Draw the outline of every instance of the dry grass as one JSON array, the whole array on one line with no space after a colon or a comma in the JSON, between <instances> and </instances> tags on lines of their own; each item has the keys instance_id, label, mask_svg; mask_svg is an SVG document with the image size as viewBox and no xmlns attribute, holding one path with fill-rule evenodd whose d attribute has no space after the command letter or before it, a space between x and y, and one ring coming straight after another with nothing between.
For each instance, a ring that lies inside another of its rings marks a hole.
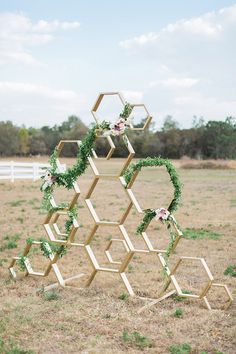
<instances>
[{"instance_id":1,"label":"dry grass","mask_svg":"<svg viewBox=\"0 0 236 354\"><path fill-rule=\"evenodd\" d=\"M219 160L221 159L215 160L210 159L208 160L195 160L187 158L183 158L178 162L180 163L177 162L180 168L187 169L236 169L236 161L234 160Z\"/></svg>"},{"instance_id":2,"label":"dry grass","mask_svg":"<svg viewBox=\"0 0 236 354\"><path fill-rule=\"evenodd\" d=\"M20 353L19 349L24 350L31 350L35 353L137 353L143 350L149 353L169 353L169 347L174 344L189 343L192 349L191 353L215 353L234 354L236 345L235 336L235 302L227 312L216 309L210 312L206 310L200 302L174 299L169 299L159 304L142 314L136 312L144 303L137 298L129 298L119 278L113 274L99 274L89 288L79 290L69 289L61 290L45 295L37 295L35 290L56 280L52 274L46 279L27 277L14 282L9 278L7 267L12 256L20 253L27 237L38 238L45 237L42 223L44 216L40 211L41 194L39 190L40 182L18 181L13 184L7 181L0 183L1 209L1 232L0 271L0 337L4 343L0 341L0 353ZM175 216L183 228L207 230L206 236L194 239L183 239L171 261L171 266L179 255L201 256L205 258L217 282L226 283L236 298L236 278L223 275L224 271L229 264L235 264L235 253L236 171L232 169L220 170L180 170L179 171L184 186L182 204ZM171 188L164 170L147 168L138 178L133 190L143 208L166 206L171 197ZM162 279L156 257L136 255L130 264L127 274L136 292L143 295L155 296L162 283ZM109 197L108 204L102 189L93 195L97 213L112 220L116 213L122 213L124 206L120 197L122 191L110 183L106 186ZM83 250L76 248L69 251L60 262L63 275L67 276L82 272L86 275L73 285L82 286L92 270ZM106 264L103 250L113 232L119 237L116 231L100 228L93 242L93 249L101 264ZM188 268L190 282L185 279L185 271L178 276L184 289L194 289L203 283L204 276L196 267L194 273ZM83 241L92 225L92 219L80 198L79 221L82 225L78 237ZM125 225L136 247L143 247L142 240L133 233L140 219L133 209ZM152 230L154 241L163 246L168 242L162 235L162 226L155 224ZM36 249L34 255L34 265L37 271L41 264L46 265L47 260L41 256L40 251ZM88 180L82 178L79 183L83 196L91 180L91 171L88 171ZM211 294L217 309L221 302L220 297ZM214 232L218 232L221 236L216 238L206 237ZM111 169L117 169L120 161L115 159ZM62 191L59 197L64 201L68 192ZM177 309L183 310L180 317L174 315ZM11 241L16 243L17 248L8 247ZM104 164L100 167L107 171L107 166ZM122 249L117 256L122 257Z\"/></svg>"}]
</instances>

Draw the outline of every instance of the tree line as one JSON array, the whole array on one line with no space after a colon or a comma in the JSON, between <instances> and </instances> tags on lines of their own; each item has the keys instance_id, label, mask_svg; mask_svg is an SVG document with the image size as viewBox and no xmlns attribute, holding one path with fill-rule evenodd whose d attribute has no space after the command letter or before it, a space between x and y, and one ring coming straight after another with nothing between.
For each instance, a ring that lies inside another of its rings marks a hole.
<instances>
[{"instance_id":1,"label":"tree line","mask_svg":"<svg viewBox=\"0 0 236 354\"><path fill-rule=\"evenodd\" d=\"M136 157L159 156L177 159L186 156L191 158L236 159L236 118L232 117L228 117L223 121L211 121L205 122L202 118L198 119L195 117L191 128L185 129L180 129L178 122L170 116L167 116L160 131L155 130L153 125L143 132L127 130L127 134L136 152ZM38 128L29 128L16 126L10 121L0 121L0 156L13 156L50 155L55 147L61 139L70 140L79 140L84 137L88 129L81 119L75 116L71 116L60 125L54 125L53 127L45 126ZM127 150L125 144L120 144L121 137L115 137L114 141L117 148L113 156L119 157L123 157L127 155ZM100 156L105 155L109 148L105 139L98 139L96 142L96 151ZM76 146L66 146L63 152L64 156L70 156L76 152Z\"/></svg>"}]
</instances>

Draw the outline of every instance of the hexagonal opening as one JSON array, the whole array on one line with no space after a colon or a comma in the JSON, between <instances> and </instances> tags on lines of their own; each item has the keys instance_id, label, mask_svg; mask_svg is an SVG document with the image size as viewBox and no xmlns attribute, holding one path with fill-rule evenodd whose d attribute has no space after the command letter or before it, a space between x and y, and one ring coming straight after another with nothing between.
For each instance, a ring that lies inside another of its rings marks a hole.
<instances>
[{"instance_id":1,"label":"hexagonal opening","mask_svg":"<svg viewBox=\"0 0 236 354\"><path fill-rule=\"evenodd\" d=\"M13 279L20 279L24 277L25 276L25 272L20 271L18 261L21 258L19 257L13 257L10 264L9 269L10 274Z\"/></svg>"},{"instance_id":2,"label":"hexagonal opening","mask_svg":"<svg viewBox=\"0 0 236 354\"><path fill-rule=\"evenodd\" d=\"M53 206L64 205L65 205L65 208L72 207L70 206L76 205L78 199L80 194L80 190L78 184L76 183L74 183L74 187L71 189L67 189L66 187L62 186L57 186L53 192L52 194L53 200Z\"/></svg>"},{"instance_id":3,"label":"hexagonal opening","mask_svg":"<svg viewBox=\"0 0 236 354\"><path fill-rule=\"evenodd\" d=\"M100 123L105 120L105 121L112 122L112 123L116 122L119 118L120 113L122 113L124 106L125 103L123 97L118 93L101 93L95 103L92 109L92 113L95 119L98 123Z\"/></svg>"},{"instance_id":4,"label":"hexagonal opening","mask_svg":"<svg viewBox=\"0 0 236 354\"><path fill-rule=\"evenodd\" d=\"M79 151L79 147L80 141L78 140L70 140L72 141L65 140L61 140L57 146L58 152L58 160L57 158L59 169L60 167L64 170L63 166L60 165L66 165L66 170L74 165L77 161L77 156Z\"/></svg>"},{"instance_id":5,"label":"hexagonal opening","mask_svg":"<svg viewBox=\"0 0 236 354\"><path fill-rule=\"evenodd\" d=\"M55 212L48 215L44 223L44 227L46 231L47 235L52 242L57 242L62 244L67 242L68 238L69 239L73 242L75 235L75 234L79 227L78 221L74 219L73 224L70 229L70 233L66 232L65 226L65 222L70 219L69 218L67 212L61 211L57 211L59 212Z\"/></svg>"},{"instance_id":6,"label":"hexagonal opening","mask_svg":"<svg viewBox=\"0 0 236 354\"><path fill-rule=\"evenodd\" d=\"M204 266L202 263L200 258L192 257L181 257L178 267L174 273L174 277L176 280L183 294L186 294L186 296L200 296L207 287L211 282Z\"/></svg>"},{"instance_id":7,"label":"hexagonal opening","mask_svg":"<svg viewBox=\"0 0 236 354\"><path fill-rule=\"evenodd\" d=\"M97 229L90 241L89 245L98 263L99 267L103 267L111 269L119 269L120 264L112 263L110 262L109 257L108 258L106 252L109 248L110 255L114 261L122 262L126 258L127 252L121 242L116 241L111 244L111 240L114 239L122 240L122 235L118 227L112 226L108 227L101 225Z\"/></svg>"},{"instance_id":8,"label":"hexagonal opening","mask_svg":"<svg viewBox=\"0 0 236 354\"><path fill-rule=\"evenodd\" d=\"M79 198L78 207L78 215L77 220L79 224L79 228L75 235L74 240L75 243L80 243L84 244L88 238L95 225L94 220L91 215L84 200L85 199Z\"/></svg>"},{"instance_id":9,"label":"hexagonal opening","mask_svg":"<svg viewBox=\"0 0 236 354\"><path fill-rule=\"evenodd\" d=\"M66 254L59 258L57 262L57 265L64 280L69 278L73 278L69 281L65 284L69 286L81 287L81 288L85 287L87 281L90 273L92 272L92 267L88 259L86 251L84 247L70 246L72 247L67 248Z\"/></svg>"},{"instance_id":10,"label":"hexagonal opening","mask_svg":"<svg viewBox=\"0 0 236 354\"><path fill-rule=\"evenodd\" d=\"M227 291L229 291L225 285L221 284L212 284L211 288L209 290L206 295L207 301L209 302L211 309L225 309L229 306L231 302L231 298Z\"/></svg>"},{"instance_id":11,"label":"hexagonal opening","mask_svg":"<svg viewBox=\"0 0 236 354\"><path fill-rule=\"evenodd\" d=\"M107 137L100 135L102 136L97 136L95 142L92 156L91 157L98 161L101 159L108 159L112 156L114 149L115 148L111 137Z\"/></svg>"},{"instance_id":12,"label":"hexagonal opening","mask_svg":"<svg viewBox=\"0 0 236 354\"><path fill-rule=\"evenodd\" d=\"M50 263L50 259L43 255L43 253L40 247L41 246L41 242L36 242L38 243L32 243L29 252L26 256L26 257L29 262L29 268L31 267L33 272L40 273L44 274Z\"/></svg>"},{"instance_id":13,"label":"hexagonal opening","mask_svg":"<svg viewBox=\"0 0 236 354\"><path fill-rule=\"evenodd\" d=\"M154 298L158 297L158 294L163 284L164 276L163 269L157 257L157 255L149 253L145 254L136 252L128 265L125 271L129 281L136 295L143 297L147 297Z\"/></svg>"},{"instance_id":14,"label":"hexagonal opening","mask_svg":"<svg viewBox=\"0 0 236 354\"><path fill-rule=\"evenodd\" d=\"M132 127L131 125L132 130L141 130L147 127L151 119L150 115L145 105L143 104L134 104L133 107L132 114L131 112L130 118L132 118Z\"/></svg>"},{"instance_id":15,"label":"hexagonal opening","mask_svg":"<svg viewBox=\"0 0 236 354\"><path fill-rule=\"evenodd\" d=\"M53 217L51 221L50 225L51 224L56 236L57 237L61 239L65 239L66 240L68 236L68 234L66 231L66 224L65 226L67 219L68 221L68 217L67 213L63 214L55 214L54 219Z\"/></svg>"},{"instance_id":16,"label":"hexagonal opening","mask_svg":"<svg viewBox=\"0 0 236 354\"><path fill-rule=\"evenodd\" d=\"M171 225L169 229L167 223L163 223L155 218L150 222L150 223L147 228L143 235L144 238L150 250L155 250L162 253L166 252L170 243L172 239L178 237L178 234L172 225Z\"/></svg>"},{"instance_id":17,"label":"hexagonal opening","mask_svg":"<svg viewBox=\"0 0 236 354\"><path fill-rule=\"evenodd\" d=\"M135 198L139 205L141 209L157 209L163 207L167 209L173 198L174 191L168 174L165 167L144 167L139 173L136 178L134 183L131 189L133 193ZM155 191L153 187L155 183Z\"/></svg>"},{"instance_id":18,"label":"hexagonal opening","mask_svg":"<svg viewBox=\"0 0 236 354\"><path fill-rule=\"evenodd\" d=\"M106 222L120 222L127 208L130 203L130 201L119 179L111 179L107 180L99 179L94 189L93 190L88 203L87 199L87 204L90 209L91 214L95 213L98 219L98 220Z\"/></svg>"},{"instance_id":19,"label":"hexagonal opening","mask_svg":"<svg viewBox=\"0 0 236 354\"><path fill-rule=\"evenodd\" d=\"M122 264L122 261L129 252L129 249L125 241L126 240L112 238L109 242L107 247L105 251L106 256L109 262L113 264Z\"/></svg>"},{"instance_id":20,"label":"hexagonal opening","mask_svg":"<svg viewBox=\"0 0 236 354\"><path fill-rule=\"evenodd\" d=\"M94 173L114 175L120 175L124 168L128 167L128 166L132 159L135 153L130 142L127 146L127 136L118 136L116 137L108 137L110 138L104 137L97 138L96 142L103 141L106 146L106 149L104 149L104 153L102 155L102 149L98 150L96 146L94 150L96 155L91 156L92 160L96 167L97 172L95 171ZM110 143L107 141L110 140ZM112 159L109 158L112 156Z\"/></svg>"},{"instance_id":21,"label":"hexagonal opening","mask_svg":"<svg viewBox=\"0 0 236 354\"><path fill-rule=\"evenodd\" d=\"M127 232L129 238L134 248L140 250L148 250L148 248L145 242L145 241L141 235L137 234L137 228L143 219L144 214L140 214L134 206L132 206L127 217L124 222L124 225Z\"/></svg>"}]
</instances>

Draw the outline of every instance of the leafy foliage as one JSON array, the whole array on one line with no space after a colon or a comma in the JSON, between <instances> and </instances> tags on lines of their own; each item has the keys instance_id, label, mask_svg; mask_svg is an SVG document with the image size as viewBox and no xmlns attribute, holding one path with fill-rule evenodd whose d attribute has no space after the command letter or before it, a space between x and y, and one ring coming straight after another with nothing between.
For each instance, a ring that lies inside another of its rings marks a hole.
<instances>
[{"instance_id":1,"label":"leafy foliage","mask_svg":"<svg viewBox=\"0 0 236 354\"><path fill-rule=\"evenodd\" d=\"M185 343L181 344L175 344L170 346L169 349L170 353L173 354L190 354L191 352L191 346L189 344Z\"/></svg>"},{"instance_id":2,"label":"leafy foliage","mask_svg":"<svg viewBox=\"0 0 236 354\"><path fill-rule=\"evenodd\" d=\"M23 271L27 270L26 269L26 267L25 262L27 258L25 256L21 256L20 259L17 260L17 265L18 265L20 270Z\"/></svg>"},{"instance_id":3,"label":"leafy foliage","mask_svg":"<svg viewBox=\"0 0 236 354\"><path fill-rule=\"evenodd\" d=\"M135 331L130 334L126 331L123 331L122 337L123 341L132 345L142 350L145 348L150 348L154 347L154 343L151 339L140 334L139 332Z\"/></svg>"},{"instance_id":4,"label":"leafy foliage","mask_svg":"<svg viewBox=\"0 0 236 354\"><path fill-rule=\"evenodd\" d=\"M57 300L59 299L59 295L58 292L54 291L47 291L49 292L44 292L44 300L48 301L52 301Z\"/></svg>"},{"instance_id":5,"label":"leafy foliage","mask_svg":"<svg viewBox=\"0 0 236 354\"><path fill-rule=\"evenodd\" d=\"M141 222L138 226L136 232L138 234L142 234L142 231L143 233L151 221L156 215L156 214L155 210L151 209L147 209L146 211L145 209L145 214L142 221Z\"/></svg>"},{"instance_id":6,"label":"leafy foliage","mask_svg":"<svg viewBox=\"0 0 236 354\"><path fill-rule=\"evenodd\" d=\"M207 238L213 239L217 239L222 235L219 233L207 230L202 229L198 229L186 228L183 233L183 236L187 239L194 239L194 240L198 239Z\"/></svg>"},{"instance_id":7,"label":"leafy foliage","mask_svg":"<svg viewBox=\"0 0 236 354\"><path fill-rule=\"evenodd\" d=\"M91 129L87 133L85 137L81 142L79 151L77 155L77 159L75 164L64 172L59 172L57 163L58 155L58 150L56 147L52 154L49 161L50 167L48 171L53 178L53 182L45 187L47 188L41 188L44 194L43 199L42 208L48 212L53 213L59 210L67 209L68 218L65 222L65 229L67 236L65 239L67 239L73 225L74 220L77 218L78 208L74 207L68 209L68 205L67 203L62 203L55 207L52 206L51 202L54 189L59 186L63 186L68 189L72 189L74 184L79 176L81 176L85 171L88 165L88 158L92 152L97 134L101 134L105 130L110 128L110 124L104 121L100 124L93 125ZM59 246L42 239L40 246L42 252L45 257L49 258L55 253L62 257L66 253L67 249L66 246L61 245ZM123 112L119 115L123 118L128 118L132 110L132 106L126 102ZM21 269L24 270L25 268L24 258L23 257L19 263L21 265ZM27 241L28 244L32 244L33 240L29 238ZM74 117L69 123L74 123Z\"/></svg>"},{"instance_id":8,"label":"leafy foliage","mask_svg":"<svg viewBox=\"0 0 236 354\"><path fill-rule=\"evenodd\" d=\"M118 299L126 301L129 297L129 294L125 293L123 293L119 295Z\"/></svg>"},{"instance_id":9,"label":"leafy foliage","mask_svg":"<svg viewBox=\"0 0 236 354\"><path fill-rule=\"evenodd\" d=\"M7 354L34 354L35 352L31 350L26 350L22 349L15 345L15 344L12 340L8 340L8 343L3 340L0 337L0 353Z\"/></svg>"},{"instance_id":10,"label":"leafy foliage","mask_svg":"<svg viewBox=\"0 0 236 354\"><path fill-rule=\"evenodd\" d=\"M169 206L168 207L168 211L171 213L176 210L177 210L178 206L181 196L181 189L182 187L176 170L173 165L168 159L165 159L158 157L151 158L150 157L140 160L136 163L131 164L125 171L123 175L127 187L134 176L136 171L140 171L144 167L148 167L165 166L170 177L170 179L174 188L174 196ZM145 209L145 214L141 222L138 226L136 232L137 234L141 234L144 232L151 221L156 215L155 209ZM170 240L165 257L168 258L173 248L177 235L172 232L170 223L167 219L166 223L170 234ZM177 224L175 220L171 214L169 218L170 219Z\"/></svg>"},{"instance_id":11,"label":"leafy foliage","mask_svg":"<svg viewBox=\"0 0 236 354\"><path fill-rule=\"evenodd\" d=\"M160 131L151 130L147 131L143 134L139 132L129 131L129 138L136 152L137 157L151 156L150 157L159 155L170 158L180 158L183 156L188 156L192 158L215 159L219 158L224 159L236 159L236 120L232 117L228 117L223 121L210 121L206 124L203 119L196 118L190 129L180 129L178 124L173 117L167 116L164 122L163 127ZM50 155L58 142L62 139L70 140L81 139L88 132L88 127L83 123L81 119L75 116L71 116L60 125L56 125L52 127L44 126L38 129L34 128L22 128L15 126L10 121L0 122L0 151L3 156L21 155L32 154L30 155L45 154ZM64 156L70 156L73 151L73 146L67 146L63 152ZM124 157L125 152L115 151L114 156ZM102 142L98 142L99 150L104 148ZM125 115L127 112L129 107L127 105Z\"/></svg>"},{"instance_id":12,"label":"leafy foliage","mask_svg":"<svg viewBox=\"0 0 236 354\"><path fill-rule=\"evenodd\" d=\"M229 265L224 272L224 275L229 275L233 277L236 277L236 264L232 264L234 265Z\"/></svg>"},{"instance_id":13,"label":"leafy foliage","mask_svg":"<svg viewBox=\"0 0 236 354\"><path fill-rule=\"evenodd\" d=\"M174 313L173 316L177 318L179 318L183 317L183 310L181 308L177 308Z\"/></svg>"},{"instance_id":14,"label":"leafy foliage","mask_svg":"<svg viewBox=\"0 0 236 354\"><path fill-rule=\"evenodd\" d=\"M174 188L174 197L169 206L168 205L168 210L170 213L177 210L181 195L181 184L176 170L170 160L161 158L162 157L156 157L152 158L148 157L145 159L140 160L136 163L131 164L126 170L123 175L126 183L128 185L132 179L136 171L140 171L144 167L148 167L165 166L170 177L170 179Z\"/></svg>"}]
</instances>

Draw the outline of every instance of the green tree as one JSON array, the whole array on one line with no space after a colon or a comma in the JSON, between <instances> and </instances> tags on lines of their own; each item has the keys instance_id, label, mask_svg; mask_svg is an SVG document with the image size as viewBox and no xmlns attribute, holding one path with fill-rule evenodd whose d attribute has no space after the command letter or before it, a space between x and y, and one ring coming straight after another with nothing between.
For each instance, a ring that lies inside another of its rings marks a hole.
<instances>
[{"instance_id":1,"label":"green tree","mask_svg":"<svg viewBox=\"0 0 236 354\"><path fill-rule=\"evenodd\" d=\"M171 115L167 115L164 120L163 124L162 131L166 132L166 131L179 129L179 123L174 119L173 118Z\"/></svg>"},{"instance_id":2,"label":"green tree","mask_svg":"<svg viewBox=\"0 0 236 354\"><path fill-rule=\"evenodd\" d=\"M18 134L19 128L13 125L14 124L10 121L6 121L6 122L2 121L1 123L0 121L0 155L3 156L11 156L19 154L20 143Z\"/></svg>"},{"instance_id":3,"label":"green tree","mask_svg":"<svg viewBox=\"0 0 236 354\"><path fill-rule=\"evenodd\" d=\"M210 121L206 124L203 139L204 142L203 151L206 158L236 158L236 143L235 145L236 137L236 125L235 118L231 117L227 117L224 121Z\"/></svg>"},{"instance_id":4,"label":"green tree","mask_svg":"<svg viewBox=\"0 0 236 354\"><path fill-rule=\"evenodd\" d=\"M43 155L45 154L47 150L46 147L41 130L31 128L30 141L30 153L33 155Z\"/></svg>"},{"instance_id":5,"label":"green tree","mask_svg":"<svg viewBox=\"0 0 236 354\"><path fill-rule=\"evenodd\" d=\"M18 135L19 134L20 151L20 153L24 155L28 154L29 150L29 134L28 130L24 127L20 128Z\"/></svg>"}]
</instances>

